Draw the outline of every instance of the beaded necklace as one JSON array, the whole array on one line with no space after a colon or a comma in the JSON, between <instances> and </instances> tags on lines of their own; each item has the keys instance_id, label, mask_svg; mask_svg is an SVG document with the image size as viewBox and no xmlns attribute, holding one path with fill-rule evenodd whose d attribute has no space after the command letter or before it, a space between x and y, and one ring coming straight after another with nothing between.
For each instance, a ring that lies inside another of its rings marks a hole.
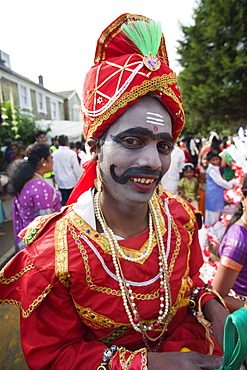
<instances>
[{"instance_id":1,"label":"beaded necklace","mask_svg":"<svg viewBox=\"0 0 247 370\"><path fill-rule=\"evenodd\" d=\"M123 274L122 268L117 254L117 250L122 255L120 251L121 249L113 232L106 223L100 205L100 192L97 192L94 198L94 202L95 214L108 240L110 245L113 263L118 280L120 289L122 295L123 303L126 313L133 328L138 332L142 333L145 344L147 344L146 338L152 341L156 341L161 338L167 327L169 322L171 307L171 299L170 288L167 273L168 267L161 229L159 223L154 206L151 199L148 203L149 205L149 226L153 222L157 240L159 255L160 289L160 307L157 320L152 326L147 326L143 323L136 306L134 294ZM161 323L164 324L160 334L156 338L150 337L147 333L147 331L152 331L159 328ZM124 254L123 258L133 262L133 258L129 259ZM151 233L149 231L149 239L150 237ZM152 226L151 229L153 231Z\"/></svg>"}]
</instances>

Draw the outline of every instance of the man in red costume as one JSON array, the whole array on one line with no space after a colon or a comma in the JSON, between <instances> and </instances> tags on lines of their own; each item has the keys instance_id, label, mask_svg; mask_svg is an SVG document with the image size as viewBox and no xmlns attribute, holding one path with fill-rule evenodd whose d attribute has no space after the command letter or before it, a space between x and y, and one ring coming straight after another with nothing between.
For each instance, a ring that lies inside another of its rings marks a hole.
<instances>
[{"instance_id":1,"label":"man in red costume","mask_svg":"<svg viewBox=\"0 0 247 370\"><path fill-rule=\"evenodd\" d=\"M37 218L20 234L28 246L6 265L0 275L1 293L1 304L17 304L21 310L21 335L23 350L30 369L85 369L89 370L122 369L217 369L221 364L224 320L228 314L216 292L205 286L199 277L199 269L203 262L198 241L198 216L194 208L184 200L160 188L160 180L170 166L170 154L184 124L184 111L176 76L169 68L164 39L159 25L142 16L123 14L104 30L98 41L94 65L86 76L84 87L82 112L84 117L85 135L93 155L92 160L85 164L83 174L72 193L67 206L59 213ZM209 333L209 327L213 326L214 338Z\"/></svg>"}]
</instances>

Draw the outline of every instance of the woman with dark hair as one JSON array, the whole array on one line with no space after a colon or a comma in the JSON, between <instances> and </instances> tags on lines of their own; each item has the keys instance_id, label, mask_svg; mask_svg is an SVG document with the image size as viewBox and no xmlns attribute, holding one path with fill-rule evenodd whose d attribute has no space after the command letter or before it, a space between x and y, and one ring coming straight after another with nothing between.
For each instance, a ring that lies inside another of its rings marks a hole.
<instances>
[{"instance_id":1,"label":"woman with dark hair","mask_svg":"<svg viewBox=\"0 0 247 370\"><path fill-rule=\"evenodd\" d=\"M36 216L49 214L60 210L61 206L61 195L42 178L44 174L52 171L53 161L52 155L48 145L38 143L29 146L26 151L26 157L22 160L18 160L14 161L9 170L10 188L12 195L14 195L12 208L13 220L13 225L16 253L27 246L18 236L19 232L29 224Z\"/></svg>"},{"instance_id":2,"label":"woman with dark hair","mask_svg":"<svg viewBox=\"0 0 247 370\"><path fill-rule=\"evenodd\" d=\"M232 217L221 242L219 249L220 263L213 281L213 286L224 299L231 313L243 306L247 309L247 175L245 175L243 182L241 200L238 209Z\"/></svg>"}]
</instances>

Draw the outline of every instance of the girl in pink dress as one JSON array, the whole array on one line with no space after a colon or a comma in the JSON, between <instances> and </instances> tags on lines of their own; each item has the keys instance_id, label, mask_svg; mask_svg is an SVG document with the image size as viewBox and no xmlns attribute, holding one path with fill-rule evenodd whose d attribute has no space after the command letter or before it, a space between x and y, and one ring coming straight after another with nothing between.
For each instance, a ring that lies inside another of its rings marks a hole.
<instances>
[{"instance_id":1,"label":"girl in pink dress","mask_svg":"<svg viewBox=\"0 0 247 370\"><path fill-rule=\"evenodd\" d=\"M24 160L17 160L11 165L9 177L10 176L11 191L14 196L12 206L13 227L16 253L27 246L25 244L18 236L19 232L24 228L37 216L44 215L59 211L61 207L61 195L42 178L44 174L52 171L53 161L52 155L49 147L45 144L33 144L28 147L26 153Z\"/></svg>"}]
</instances>

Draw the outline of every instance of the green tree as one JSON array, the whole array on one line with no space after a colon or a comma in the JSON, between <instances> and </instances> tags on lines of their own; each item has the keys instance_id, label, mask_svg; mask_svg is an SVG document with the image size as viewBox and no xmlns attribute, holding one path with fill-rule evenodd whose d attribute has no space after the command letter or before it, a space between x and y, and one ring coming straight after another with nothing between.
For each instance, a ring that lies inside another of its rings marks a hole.
<instances>
[{"instance_id":1,"label":"green tree","mask_svg":"<svg viewBox=\"0 0 247 370\"><path fill-rule=\"evenodd\" d=\"M206 134L213 129L221 133L236 133L240 125L247 126L247 106L246 102L247 88L247 0L200 0L197 7L194 11L194 24L190 26L181 26L184 37L179 43L178 52L180 56L178 60L183 68L178 77L182 92L185 108L187 125L185 126L184 133Z\"/></svg>"},{"instance_id":2,"label":"green tree","mask_svg":"<svg viewBox=\"0 0 247 370\"><path fill-rule=\"evenodd\" d=\"M27 146L35 141L35 133L38 129L37 125L36 125L34 117L27 114L21 113L19 109L15 105L14 112L9 101L1 104L0 136L0 147L4 147L5 140L10 139L14 142L18 141L22 142L24 146ZM3 168L4 162L3 154L1 151L0 162L0 170L4 169Z\"/></svg>"},{"instance_id":3,"label":"green tree","mask_svg":"<svg viewBox=\"0 0 247 370\"><path fill-rule=\"evenodd\" d=\"M13 117L13 111L9 101L3 104L3 110L5 115L7 116L1 124L0 122L0 143L2 146L6 139L10 139L13 141L22 141L24 145L28 145L34 141L34 134L36 130L36 125L35 121L33 117L27 114L21 113L17 107L14 108L14 113L15 117ZM17 125L13 125L13 121L16 121Z\"/></svg>"}]
</instances>

